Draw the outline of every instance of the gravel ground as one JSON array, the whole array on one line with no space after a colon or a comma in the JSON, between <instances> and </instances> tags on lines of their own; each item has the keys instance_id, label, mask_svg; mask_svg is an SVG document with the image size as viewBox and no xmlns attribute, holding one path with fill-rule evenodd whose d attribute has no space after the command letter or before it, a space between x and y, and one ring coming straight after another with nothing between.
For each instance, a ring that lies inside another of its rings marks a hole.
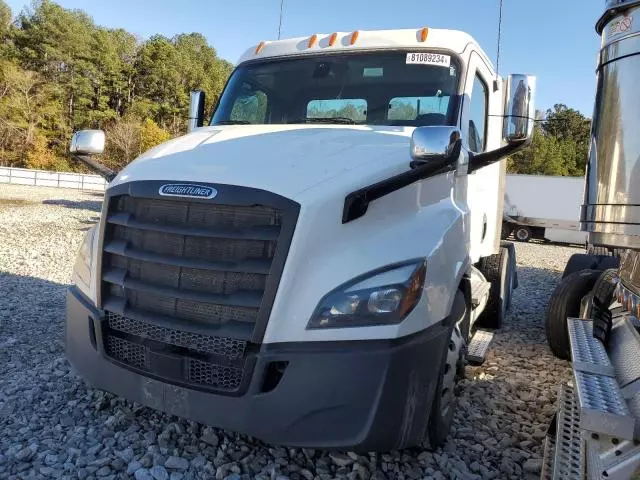
<instances>
[{"instance_id":1,"label":"gravel ground","mask_svg":"<svg viewBox=\"0 0 640 480\"><path fill-rule=\"evenodd\" d=\"M64 356L64 297L76 252L84 232L97 218L101 201L100 194L54 189L0 185L0 409L0 478L125 478L133 475L137 480L210 478L236 480L253 478L272 479L444 479L539 478L544 434L553 414L557 385L570 374L568 363L553 358L546 345L542 323L547 301L567 258L578 249L529 243L517 245L520 287L515 293L506 327L497 334L485 365L467 368L467 378L460 383L458 406L451 435L444 448L431 452L420 449L360 456L350 452L325 452L269 446L251 438L175 418L89 388L73 374Z\"/></svg>"}]
</instances>

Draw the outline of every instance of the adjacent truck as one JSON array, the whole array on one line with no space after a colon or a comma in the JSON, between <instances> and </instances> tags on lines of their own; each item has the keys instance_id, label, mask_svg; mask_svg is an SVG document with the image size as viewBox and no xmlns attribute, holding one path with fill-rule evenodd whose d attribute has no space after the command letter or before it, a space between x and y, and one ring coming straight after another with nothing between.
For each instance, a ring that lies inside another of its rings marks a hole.
<instances>
[{"instance_id":1,"label":"adjacent truck","mask_svg":"<svg viewBox=\"0 0 640 480\"><path fill-rule=\"evenodd\" d=\"M584 188L584 179L575 177L548 176L536 175L515 175L511 174L506 176L504 207L504 216L502 228L503 239L512 235L516 241L527 242L533 239L538 239L561 243L585 245L587 240L587 233L580 230L580 209L582 204Z\"/></svg>"},{"instance_id":2,"label":"adjacent truck","mask_svg":"<svg viewBox=\"0 0 640 480\"><path fill-rule=\"evenodd\" d=\"M271 443L308 447L386 450L428 442L432 447L445 441L453 415L455 383L464 366L465 349L481 358L488 334L477 326L493 329L502 324L516 283L514 246L500 241L506 156L529 143L534 117L534 78L523 74L500 79L480 46L465 32L423 29L410 30L360 31L260 43L246 51L230 78L206 127L202 94L192 95L190 133L146 152L116 175L88 156L104 149L104 134L98 130L75 133L70 150L110 179L98 225L88 233L77 258L67 300L67 355L74 367L95 386L148 406L211 425L249 434Z\"/></svg>"},{"instance_id":3,"label":"adjacent truck","mask_svg":"<svg viewBox=\"0 0 640 480\"><path fill-rule=\"evenodd\" d=\"M637 139L640 122L640 91L637 84L640 73L640 0L609 0L595 29L603 37L597 70L597 87L584 200L581 215L582 229L588 233L590 244L621 252L619 267L615 258L580 255L571 258L565 270L565 277L551 296L546 325L549 344L556 355L572 360L573 380L560 388L556 419L551 426L547 440L542 478L565 479L640 479L640 198L636 190L640 183L640 144Z\"/></svg>"}]
</instances>

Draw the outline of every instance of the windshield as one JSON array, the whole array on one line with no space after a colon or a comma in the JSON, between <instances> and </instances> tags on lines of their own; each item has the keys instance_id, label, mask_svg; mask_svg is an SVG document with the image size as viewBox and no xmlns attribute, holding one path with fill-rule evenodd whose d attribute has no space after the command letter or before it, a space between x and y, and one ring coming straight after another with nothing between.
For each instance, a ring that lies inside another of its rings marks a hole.
<instances>
[{"instance_id":1,"label":"windshield","mask_svg":"<svg viewBox=\"0 0 640 480\"><path fill-rule=\"evenodd\" d=\"M460 68L456 58L442 54L393 51L326 55L269 60L241 65L232 73L212 120L212 125L239 124L268 124L333 123L399 126L455 125L458 102L457 94Z\"/></svg>"}]
</instances>

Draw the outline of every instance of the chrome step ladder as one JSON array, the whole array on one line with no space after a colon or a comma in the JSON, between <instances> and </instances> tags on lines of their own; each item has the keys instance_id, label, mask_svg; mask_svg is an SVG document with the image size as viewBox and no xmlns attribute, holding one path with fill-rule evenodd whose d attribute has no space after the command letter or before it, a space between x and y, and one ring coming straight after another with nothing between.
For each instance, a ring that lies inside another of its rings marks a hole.
<instances>
[{"instance_id":1,"label":"chrome step ladder","mask_svg":"<svg viewBox=\"0 0 640 480\"><path fill-rule=\"evenodd\" d=\"M593 321L581 319L568 318L568 327L573 363L573 380L571 384L563 385L558 397L558 407L555 430L549 433L546 443L541 479L602 480L624 480L640 478L640 336L636 330L636 318L624 313L614 315L612 330L607 351L600 341L593 337Z\"/></svg>"}]
</instances>

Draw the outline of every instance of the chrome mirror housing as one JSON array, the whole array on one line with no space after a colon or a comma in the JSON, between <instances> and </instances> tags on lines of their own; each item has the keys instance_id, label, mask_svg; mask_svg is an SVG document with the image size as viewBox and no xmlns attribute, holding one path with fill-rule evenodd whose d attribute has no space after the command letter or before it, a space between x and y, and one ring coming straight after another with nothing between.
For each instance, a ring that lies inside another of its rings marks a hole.
<instances>
[{"instance_id":1,"label":"chrome mirror housing","mask_svg":"<svg viewBox=\"0 0 640 480\"><path fill-rule=\"evenodd\" d=\"M505 87L504 115L503 136L504 140L509 143L517 141L528 140L532 137L535 120L535 104L534 100L536 85L536 79L534 76L518 74L508 75Z\"/></svg>"},{"instance_id":2,"label":"chrome mirror housing","mask_svg":"<svg viewBox=\"0 0 640 480\"><path fill-rule=\"evenodd\" d=\"M433 160L447 158L451 157L454 152L456 146L461 138L460 132L455 126L427 126L416 128L413 132L410 145L410 151L412 159L421 163Z\"/></svg>"},{"instance_id":3,"label":"chrome mirror housing","mask_svg":"<svg viewBox=\"0 0 640 480\"><path fill-rule=\"evenodd\" d=\"M105 133L101 130L82 130L76 132L73 134L70 146L70 153L81 155L92 155L101 154L104 152L105 144Z\"/></svg>"},{"instance_id":4,"label":"chrome mirror housing","mask_svg":"<svg viewBox=\"0 0 640 480\"><path fill-rule=\"evenodd\" d=\"M197 128L202 126L204 121L205 95L204 91L197 90L191 92L190 99L189 115L188 124L188 132L190 132Z\"/></svg>"}]
</instances>

